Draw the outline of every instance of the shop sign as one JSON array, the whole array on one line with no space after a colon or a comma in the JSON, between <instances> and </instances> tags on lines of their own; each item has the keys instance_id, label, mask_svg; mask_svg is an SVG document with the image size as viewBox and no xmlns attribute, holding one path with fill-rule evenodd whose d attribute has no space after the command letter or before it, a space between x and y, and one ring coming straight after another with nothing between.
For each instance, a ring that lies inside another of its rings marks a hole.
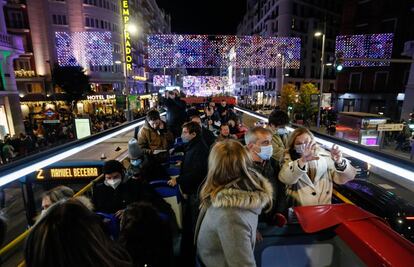
<instances>
[{"instance_id":1,"label":"shop sign","mask_svg":"<svg viewBox=\"0 0 414 267\"><path fill-rule=\"evenodd\" d=\"M18 78L23 78L36 77L36 74L34 70L26 70L22 69L20 70L15 70L14 73L15 71L15 76Z\"/></svg>"},{"instance_id":2,"label":"shop sign","mask_svg":"<svg viewBox=\"0 0 414 267\"><path fill-rule=\"evenodd\" d=\"M380 131L402 131L404 127L404 125L402 124L380 124L377 126L377 130Z\"/></svg>"},{"instance_id":3,"label":"shop sign","mask_svg":"<svg viewBox=\"0 0 414 267\"><path fill-rule=\"evenodd\" d=\"M57 117L59 117L57 112L52 109L48 108L50 109L45 110L43 113L46 118L46 120L55 120L59 118Z\"/></svg>"},{"instance_id":4,"label":"shop sign","mask_svg":"<svg viewBox=\"0 0 414 267\"><path fill-rule=\"evenodd\" d=\"M60 122L60 120L43 120L43 123L48 124L59 124Z\"/></svg>"},{"instance_id":5,"label":"shop sign","mask_svg":"<svg viewBox=\"0 0 414 267\"><path fill-rule=\"evenodd\" d=\"M125 111L126 107L126 97L123 95L117 95L116 98L116 105L117 109L124 109Z\"/></svg>"},{"instance_id":6,"label":"shop sign","mask_svg":"<svg viewBox=\"0 0 414 267\"><path fill-rule=\"evenodd\" d=\"M127 29L130 18L129 5L129 0L122 0L122 13L124 28L124 38L125 54L126 70L128 71L132 71L132 58L131 41L130 34L128 30Z\"/></svg>"},{"instance_id":7,"label":"shop sign","mask_svg":"<svg viewBox=\"0 0 414 267\"><path fill-rule=\"evenodd\" d=\"M87 100L93 100L91 101L98 100L109 100L114 99L117 97L114 94L112 95L89 95L87 96Z\"/></svg>"}]
</instances>

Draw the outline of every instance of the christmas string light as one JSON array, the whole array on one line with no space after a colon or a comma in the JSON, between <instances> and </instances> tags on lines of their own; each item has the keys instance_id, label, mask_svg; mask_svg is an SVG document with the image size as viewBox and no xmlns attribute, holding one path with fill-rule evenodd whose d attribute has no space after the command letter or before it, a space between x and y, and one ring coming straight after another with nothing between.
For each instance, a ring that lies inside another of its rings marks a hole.
<instances>
[{"instance_id":1,"label":"christmas string light","mask_svg":"<svg viewBox=\"0 0 414 267\"><path fill-rule=\"evenodd\" d=\"M336 37L336 55L340 54L344 58L351 58L374 59L390 59L392 54L393 40L393 33L386 33L384 34L375 34L353 35L344 35ZM343 64L344 67L365 67L384 66L388 66L391 64L388 62L379 62L357 61L345 61Z\"/></svg>"},{"instance_id":2,"label":"christmas string light","mask_svg":"<svg viewBox=\"0 0 414 267\"><path fill-rule=\"evenodd\" d=\"M61 66L81 66L88 69L91 66L113 66L113 49L111 32L76 32L72 33L62 32L55 32L55 40L58 64Z\"/></svg>"},{"instance_id":3,"label":"christmas string light","mask_svg":"<svg viewBox=\"0 0 414 267\"><path fill-rule=\"evenodd\" d=\"M300 65L300 51L301 43L300 38L294 37L231 36L191 35L178 35L170 34L160 35L148 35L148 59L150 68L226 68L231 65L237 68L272 68L281 67L282 61L278 54L283 55L284 59L285 68L289 68L298 69ZM229 54L233 49L235 53L235 58L230 60Z\"/></svg>"}]
</instances>

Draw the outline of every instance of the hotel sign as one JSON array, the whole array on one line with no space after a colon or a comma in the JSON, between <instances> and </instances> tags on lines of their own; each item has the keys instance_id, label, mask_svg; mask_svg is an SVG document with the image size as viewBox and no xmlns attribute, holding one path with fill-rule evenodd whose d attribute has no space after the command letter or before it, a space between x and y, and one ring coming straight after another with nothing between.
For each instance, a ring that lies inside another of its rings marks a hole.
<instances>
[{"instance_id":1,"label":"hotel sign","mask_svg":"<svg viewBox=\"0 0 414 267\"><path fill-rule=\"evenodd\" d=\"M87 100L92 100L90 101L99 100L109 100L114 99L117 97L114 95L87 95Z\"/></svg>"},{"instance_id":2,"label":"hotel sign","mask_svg":"<svg viewBox=\"0 0 414 267\"><path fill-rule=\"evenodd\" d=\"M130 18L129 4L129 0L122 0L122 15L124 27L124 39L125 53L126 71L132 71L132 58L131 41L130 34L128 30L127 29Z\"/></svg>"}]
</instances>

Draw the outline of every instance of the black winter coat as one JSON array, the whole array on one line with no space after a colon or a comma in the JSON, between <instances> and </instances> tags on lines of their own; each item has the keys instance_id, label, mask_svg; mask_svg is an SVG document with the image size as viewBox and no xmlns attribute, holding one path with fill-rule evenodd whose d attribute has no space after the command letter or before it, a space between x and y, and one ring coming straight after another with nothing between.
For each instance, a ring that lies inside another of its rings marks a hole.
<instances>
[{"instance_id":1,"label":"black winter coat","mask_svg":"<svg viewBox=\"0 0 414 267\"><path fill-rule=\"evenodd\" d=\"M130 203L143 201L151 203L158 211L166 214L171 215L172 211L170 205L163 200L152 187L143 180L130 179L125 183L121 183L115 190L111 187L107 186L102 182L97 184L94 189L92 201L97 212L100 212L112 214L127 207Z\"/></svg>"},{"instance_id":2,"label":"black winter coat","mask_svg":"<svg viewBox=\"0 0 414 267\"><path fill-rule=\"evenodd\" d=\"M183 193L191 195L197 193L199 187L203 181L207 174L208 159L209 151L208 147L201 136L196 136L185 146L183 163L182 163L180 175L177 179L177 181L181 188Z\"/></svg>"},{"instance_id":3,"label":"black winter coat","mask_svg":"<svg viewBox=\"0 0 414 267\"><path fill-rule=\"evenodd\" d=\"M202 137L204 141L208 147L209 148L210 148L212 144L216 141L216 136L208 129L204 127L202 127Z\"/></svg>"},{"instance_id":4,"label":"black winter coat","mask_svg":"<svg viewBox=\"0 0 414 267\"><path fill-rule=\"evenodd\" d=\"M167 109L167 125L170 126L176 126L181 127L181 125L185 122L187 118L186 109L186 102L182 100L178 97L174 98L176 99L165 98L163 99L163 103L164 105Z\"/></svg>"},{"instance_id":5,"label":"black winter coat","mask_svg":"<svg viewBox=\"0 0 414 267\"><path fill-rule=\"evenodd\" d=\"M285 215L287 212L286 199L285 186L278 178L279 173L280 169L279 165L275 159L271 158L263 163L258 162L254 162L254 169L264 176L272 184L273 190L273 204L272 211L268 213L271 217L275 213L281 213Z\"/></svg>"}]
</instances>

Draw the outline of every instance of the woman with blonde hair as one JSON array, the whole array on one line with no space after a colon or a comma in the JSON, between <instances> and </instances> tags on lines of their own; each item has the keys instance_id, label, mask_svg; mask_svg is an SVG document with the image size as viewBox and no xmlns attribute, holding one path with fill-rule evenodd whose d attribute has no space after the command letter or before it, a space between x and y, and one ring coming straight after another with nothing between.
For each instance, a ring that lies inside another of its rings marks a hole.
<instances>
[{"instance_id":1,"label":"woman with blonde hair","mask_svg":"<svg viewBox=\"0 0 414 267\"><path fill-rule=\"evenodd\" d=\"M264 207L272 207L272 186L265 178L253 169L253 163L246 148L234 140L226 140L215 144L210 152L207 177L200 194L201 202L201 209L197 224L196 235L198 256L204 265L217 267L224 266L256 266L253 253L256 237L258 217Z\"/></svg>"},{"instance_id":2,"label":"woman with blonde hair","mask_svg":"<svg viewBox=\"0 0 414 267\"><path fill-rule=\"evenodd\" d=\"M331 203L333 183L343 184L355 178L356 171L349 161L343 158L341 152L335 144L329 152L317 146L314 136L307 128L296 128L290 136L288 143L288 147L284 155L281 171L279 173L279 180L287 185L287 194L292 201L291 205L299 206L327 204Z\"/></svg>"}]
</instances>

